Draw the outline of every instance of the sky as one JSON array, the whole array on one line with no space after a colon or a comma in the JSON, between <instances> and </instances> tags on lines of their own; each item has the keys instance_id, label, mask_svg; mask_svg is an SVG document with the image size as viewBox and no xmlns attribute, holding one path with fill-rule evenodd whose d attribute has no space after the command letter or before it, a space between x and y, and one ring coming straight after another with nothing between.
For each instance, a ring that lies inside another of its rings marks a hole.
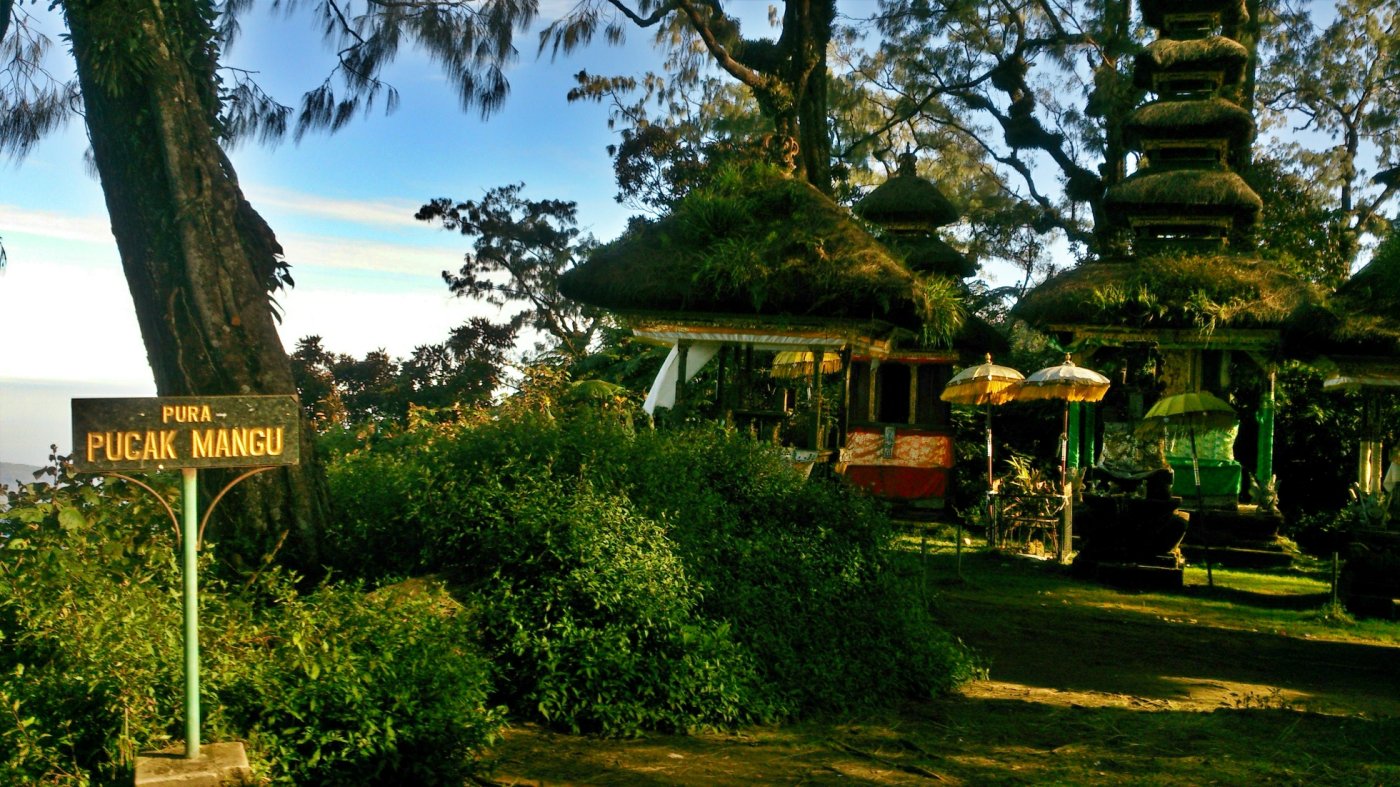
<instances>
[{"instance_id":1,"label":"sky","mask_svg":"<svg viewBox=\"0 0 1400 787\"><path fill-rule=\"evenodd\" d=\"M289 350L301 336L320 334L327 349L359 356L381 347L396 357L408 356L417 345L439 342L467 318L493 309L450 296L440 272L459 268L468 240L412 218L418 207L432 198L477 199L494 186L525 182L525 197L575 200L582 229L605 241L621 232L629 211L614 201L614 179L605 147L614 140L603 105L566 102L574 73L638 74L661 66L647 34L634 30L623 47L596 46L560 59L536 58L533 33L517 38L520 57L508 73L512 91L503 109L486 120L461 110L441 73L422 56L405 51L387 76L403 99L397 112L360 118L335 135L316 134L275 147L241 146L230 153L246 195L273 228L285 250L297 286L276 296L286 312L279 334ZM87 142L80 120L44 141L22 162L0 158L0 234L9 257L0 286L0 461L43 465L53 442L68 453L71 397L154 396L155 390L98 182L82 164ZM321 44L309 18L254 12L224 64L254 69L262 86L288 105L326 76L334 55ZM63 45L55 39L51 69L70 69ZM548 19L565 4L545 0L541 16ZM752 10L762 18L768 3L754 0ZM44 28L52 37L61 31L52 18Z\"/></svg>"}]
</instances>

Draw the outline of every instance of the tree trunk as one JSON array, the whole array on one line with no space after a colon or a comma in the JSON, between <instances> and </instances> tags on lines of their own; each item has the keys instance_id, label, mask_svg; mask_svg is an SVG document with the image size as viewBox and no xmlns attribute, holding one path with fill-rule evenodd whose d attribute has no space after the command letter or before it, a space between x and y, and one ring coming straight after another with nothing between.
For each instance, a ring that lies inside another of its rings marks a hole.
<instances>
[{"instance_id":1,"label":"tree trunk","mask_svg":"<svg viewBox=\"0 0 1400 787\"><path fill-rule=\"evenodd\" d=\"M217 53L202 4L186 0L72 0L64 5L85 106L87 127L112 226L159 395L295 394L290 365L273 322L267 287L280 249L266 224L245 200L216 136L217 102L214 77ZM303 428L302 465L266 473L242 483L221 504L210 537L223 543L221 557L246 566L269 556L285 540L280 557L314 574L318 565L318 534L329 509L327 491L311 449L310 430ZM206 474L205 493L217 492L233 473Z\"/></svg>"},{"instance_id":2,"label":"tree trunk","mask_svg":"<svg viewBox=\"0 0 1400 787\"><path fill-rule=\"evenodd\" d=\"M830 42L835 15L835 0L787 0L782 36L789 41L790 52L785 80L793 92L793 98L798 149L797 174L826 194L832 194L830 161L831 145L827 105L827 87L828 79L827 48Z\"/></svg>"}]
</instances>

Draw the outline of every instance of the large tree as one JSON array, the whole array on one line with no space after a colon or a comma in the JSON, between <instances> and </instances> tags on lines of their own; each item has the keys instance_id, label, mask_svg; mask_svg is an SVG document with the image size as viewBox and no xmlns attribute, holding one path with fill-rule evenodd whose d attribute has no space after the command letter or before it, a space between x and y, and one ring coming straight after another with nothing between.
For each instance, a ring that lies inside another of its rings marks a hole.
<instances>
[{"instance_id":1,"label":"large tree","mask_svg":"<svg viewBox=\"0 0 1400 787\"><path fill-rule=\"evenodd\" d=\"M1256 91L1257 106L1272 133L1271 156L1288 164L1292 174L1312 192L1321 195L1326 209L1325 228L1333 241L1318 258L1318 279L1334 285L1347 277L1368 236L1375 238L1385 233L1384 207L1400 192L1400 178L1393 172L1374 183L1372 177L1400 165L1400 12L1392 0L1340 0L1331 15L1317 11L1312 4L1285 0L1263 9L1262 61Z\"/></svg>"},{"instance_id":2,"label":"large tree","mask_svg":"<svg viewBox=\"0 0 1400 787\"><path fill-rule=\"evenodd\" d=\"M680 36L698 42L714 65L748 88L771 125L771 156L823 191L831 192L831 143L827 112L828 69L827 56L836 19L836 0L784 0L778 39L744 36L736 9L740 3L706 0L581 0L568 15L541 33L541 45L563 53L589 42L600 27L608 41L622 41L628 24L661 30L657 40L664 42L670 36Z\"/></svg>"},{"instance_id":3,"label":"large tree","mask_svg":"<svg viewBox=\"0 0 1400 787\"><path fill-rule=\"evenodd\" d=\"M439 197L422 206L415 216L418 220L435 222L472 240L472 247L458 272L443 271L443 279L456 296L479 300L499 308L520 308L509 320L512 335L521 325L528 325L545 339L537 348L540 355L553 355L570 364L588 354L603 321L599 311L563 297L558 290L558 278L585 258L598 243L590 236L582 236L577 226L575 202L525 199L523 183L492 188L479 200L458 201Z\"/></svg>"},{"instance_id":4,"label":"large tree","mask_svg":"<svg viewBox=\"0 0 1400 787\"><path fill-rule=\"evenodd\" d=\"M892 97L881 131L910 127L915 137L951 133L980 147L1007 190L1023 206L1016 210L1039 231L1059 230L1086 251L1105 253L1123 249L1102 204L1104 191L1127 176L1128 152L1122 132L1124 120L1144 94L1131 85L1132 57L1142 46L1132 15L1132 0L1102 0L1070 4L1020 0L988 4L963 0L929 3L916 0L882 0L884 43L863 66Z\"/></svg>"},{"instance_id":5,"label":"large tree","mask_svg":"<svg viewBox=\"0 0 1400 787\"><path fill-rule=\"evenodd\" d=\"M33 55L44 47L22 4L0 0L0 48L10 80L0 81L0 145L20 155L71 111L81 110L158 392L162 395L283 394L296 392L290 364L278 338L269 292L291 282L273 232L244 197L224 147L236 133L274 138L289 130L335 129L380 101L392 106L395 96L379 75L405 40L421 46L446 69L463 105L487 112L501 104L508 90L501 68L512 55L512 31L533 19L536 0L434 0L399 2L340 0L290 1L285 7L308 9L339 56L333 75L305 95L298 113L272 100L236 72L221 72L222 49L236 33L238 18L252 3L234 0L218 6L210 0L58 0L77 75L77 87L48 81ZM317 564L319 526L327 512L324 487L313 461L244 483L224 506L223 541L237 544L235 557L256 558L286 538L285 556L310 569Z\"/></svg>"}]
</instances>

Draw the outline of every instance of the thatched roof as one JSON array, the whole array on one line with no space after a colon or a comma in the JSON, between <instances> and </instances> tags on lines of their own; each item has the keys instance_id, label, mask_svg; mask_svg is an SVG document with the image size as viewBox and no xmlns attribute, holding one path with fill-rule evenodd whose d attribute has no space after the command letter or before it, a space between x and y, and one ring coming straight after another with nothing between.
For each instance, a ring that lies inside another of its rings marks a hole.
<instances>
[{"instance_id":1,"label":"thatched roof","mask_svg":"<svg viewBox=\"0 0 1400 787\"><path fill-rule=\"evenodd\" d=\"M1190 328L1274 328L1282 326L1291 314L1305 304L1318 302L1319 296L1314 286L1283 272L1271 263L1246 255L1165 253L1142 259L1118 259L1087 262L1056 275L1024 296L1011 313L1035 326L1068 325L1177 329Z\"/></svg>"},{"instance_id":2,"label":"thatched roof","mask_svg":"<svg viewBox=\"0 0 1400 787\"><path fill-rule=\"evenodd\" d=\"M1171 39L1158 39L1147 46L1135 59L1134 83L1142 89L1152 89L1154 73L1170 71L1185 72L1219 69L1224 72L1224 84L1231 85L1239 83L1249 56L1248 50L1238 41L1218 35L1200 39L1175 40Z\"/></svg>"},{"instance_id":3,"label":"thatched roof","mask_svg":"<svg viewBox=\"0 0 1400 787\"><path fill-rule=\"evenodd\" d=\"M888 230L905 230L930 231L958 220L959 212L935 184L916 175L914 156L902 156L898 172L855 204L852 210L859 216Z\"/></svg>"},{"instance_id":4,"label":"thatched roof","mask_svg":"<svg viewBox=\"0 0 1400 787\"><path fill-rule=\"evenodd\" d=\"M1233 145L1241 145L1251 140L1256 132L1252 114L1235 103L1219 97L1201 100L1162 100L1144 104L1130 114L1123 129L1129 145L1139 147L1143 140L1175 139L1225 138Z\"/></svg>"},{"instance_id":5,"label":"thatched roof","mask_svg":"<svg viewBox=\"0 0 1400 787\"><path fill-rule=\"evenodd\" d=\"M1144 24L1160 30L1164 27L1164 15L1168 13L1196 13L1217 11L1221 13L1223 26L1228 31L1232 30L1248 17L1244 0L1139 0Z\"/></svg>"},{"instance_id":6,"label":"thatched roof","mask_svg":"<svg viewBox=\"0 0 1400 787\"><path fill-rule=\"evenodd\" d=\"M1376 249L1371 262L1340 287L1325 305L1300 310L1292 319L1287 334L1288 346L1300 355L1355 355L1400 357L1400 235L1393 234Z\"/></svg>"},{"instance_id":7,"label":"thatched roof","mask_svg":"<svg viewBox=\"0 0 1400 787\"><path fill-rule=\"evenodd\" d=\"M1106 192L1105 203L1121 212L1141 216L1188 216L1193 215L1226 216L1233 218L1237 227L1247 226L1255 222L1263 206L1262 200L1240 176L1230 171L1181 169L1160 172L1149 169L1135 173Z\"/></svg>"},{"instance_id":8,"label":"thatched roof","mask_svg":"<svg viewBox=\"0 0 1400 787\"><path fill-rule=\"evenodd\" d=\"M642 314L724 314L806 322L825 320L876 320L917 329L929 314L923 288L907 267L855 222L846 211L808 184L786 177L771 167L751 166L723 170L708 187L691 192L666 218L631 229L621 237L597 249L585 263L561 277L560 290L566 297L615 311Z\"/></svg>"},{"instance_id":9,"label":"thatched roof","mask_svg":"<svg viewBox=\"0 0 1400 787\"><path fill-rule=\"evenodd\" d=\"M991 324L974 314L968 314L955 336L952 343L957 348L962 363L977 363L988 353L999 356L1003 355L1009 351L1010 343L1006 335Z\"/></svg>"},{"instance_id":10,"label":"thatched roof","mask_svg":"<svg viewBox=\"0 0 1400 787\"><path fill-rule=\"evenodd\" d=\"M963 278L973 275L977 267L975 262L938 237L930 234L917 237L894 237L889 240L889 245L897 254L901 254L907 266L913 271L923 274L931 274Z\"/></svg>"}]
</instances>

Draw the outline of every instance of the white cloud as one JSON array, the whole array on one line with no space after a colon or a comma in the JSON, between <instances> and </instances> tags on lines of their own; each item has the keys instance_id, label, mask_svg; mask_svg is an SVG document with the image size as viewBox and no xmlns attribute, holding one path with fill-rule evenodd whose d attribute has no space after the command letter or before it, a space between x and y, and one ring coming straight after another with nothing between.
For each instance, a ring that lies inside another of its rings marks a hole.
<instances>
[{"instance_id":1,"label":"white cloud","mask_svg":"<svg viewBox=\"0 0 1400 787\"><path fill-rule=\"evenodd\" d=\"M114 244L109 219L104 215L73 215L52 211L26 209L10 204L0 204L0 234L25 234L57 240L108 245Z\"/></svg>"},{"instance_id":2,"label":"white cloud","mask_svg":"<svg viewBox=\"0 0 1400 787\"><path fill-rule=\"evenodd\" d=\"M429 225L412 218L423 202L404 200L359 200L331 198L283 188L249 185L246 189L248 198L255 207L276 209L290 213L368 226L424 229Z\"/></svg>"},{"instance_id":3,"label":"white cloud","mask_svg":"<svg viewBox=\"0 0 1400 787\"><path fill-rule=\"evenodd\" d=\"M461 251L446 247L435 247L349 239L323 235L287 234L279 238L283 245L286 258L293 266L292 276L296 278L298 269L302 266L387 273L404 276L421 276L439 280L441 271L461 267Z\"/></svg>"}]
</instances>

